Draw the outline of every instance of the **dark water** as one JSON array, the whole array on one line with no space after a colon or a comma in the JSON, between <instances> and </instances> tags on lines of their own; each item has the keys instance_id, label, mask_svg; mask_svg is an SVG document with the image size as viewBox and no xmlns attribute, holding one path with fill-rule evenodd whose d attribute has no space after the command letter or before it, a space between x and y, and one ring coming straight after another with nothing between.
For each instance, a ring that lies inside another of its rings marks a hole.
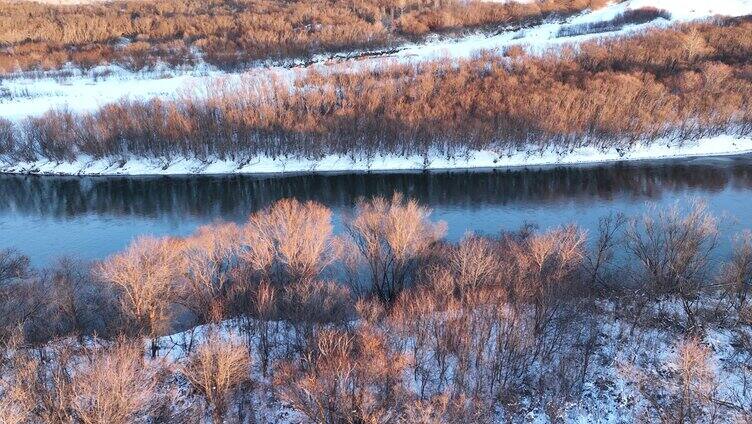
<instances>
[{"instance_id":1,"label":"dark water","mask_svg":"<svg viewBox=\"0 0 752 424\"><path fill-rule=\"evenodd\" d=\"M543 228L574 222L589 230L595 228L598 218L612 212L643 213L651 203L665 208L677 202L685 204L696 198L704 199L719 217L724 241L741 229L752 228L752 156L728 158L691 159L668 161L480 173L453 173L268 177L231 176L227 177L83 177L0 176L0 248L15 247L27 254L37 266L47 265L60 255L72 255L87 259L101 258L124 247L137 235L189 234L199 225L219 220L242 222L253 212L285 197L319 201L333 209L338 228L341 214L351 209L358 198L402 192L433 208L433 218L448 222L448 238L459 239L465 232L490 233L516 229L528 222Z\"/></svg>"}]
</instances>

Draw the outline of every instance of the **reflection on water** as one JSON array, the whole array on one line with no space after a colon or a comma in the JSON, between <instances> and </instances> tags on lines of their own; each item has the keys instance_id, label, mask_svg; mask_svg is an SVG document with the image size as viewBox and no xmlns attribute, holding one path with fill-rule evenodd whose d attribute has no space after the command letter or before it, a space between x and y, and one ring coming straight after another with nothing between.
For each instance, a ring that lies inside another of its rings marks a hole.
<instances>
[{"instance_id":1,"label":"reflection on water","mask_svg":"<svg viewBox=\"0 0 752 424\"><path fill-rule=\"evenodd\" d=\"M14 246L29 254L37 265L42 265L63 254L98 258L120 249L138 234L188 234L201 224L218 220L243 221L250 213L284 197L318 201L334 209L337 222L341 213L349 210L359 198L402 192L433 208L435 218L448 221L450 238L459 238L467 231L491 233L532 222L545 227L573 222L591 229L599 217L615 211L638 213L645 209L647 202L669 205L696 197L705 198L714 211L724 216L725 232L752 225L752 212L749 201L752 196L752 157L737 157L610 165L478 173L439 173L330 175L279 177L230 176L226 177L84 177L0 176L0 248Z\"/></svg>"}]
</instances>

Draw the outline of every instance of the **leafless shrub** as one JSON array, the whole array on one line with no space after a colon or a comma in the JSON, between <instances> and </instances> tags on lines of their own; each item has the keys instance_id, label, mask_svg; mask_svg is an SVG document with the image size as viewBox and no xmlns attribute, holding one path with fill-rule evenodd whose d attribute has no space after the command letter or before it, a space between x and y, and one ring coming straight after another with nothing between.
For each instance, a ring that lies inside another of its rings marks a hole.
<instances>
[{"instance_id":1,"label":"leafless shrub","mask_svg":"<svg viewBox=\"0 0 752 424\"><path fill-rule=\"evenodd\" d=\"M719 282L731 296L738 314L741 321L749 323L752 318L752 312L749 308L748 301L749 292L752 287L752 233L746 232L738 238L734 246L733 255L731 261L722 268L719 278Z\"/></svg>"},{"instance_id":2,"label":"leafless shrub","mask_svg":"<svg viewBox=\"0 0 752 424\"><path fill-rule=\"evenodd\" d=\"M278 310L277 295L273 286L263 281L255 290L253 302L253 313L251 321L255 335L255 350L259 356L262 375L266 378L271 361L273 352L277 342L277 333L279 329L279 323L276 321L278 317ZM254 345L254 343L249 343L249 346Z\"/></svg>"},{"instance_id":3,"label":"leafless shrub","mask_svg":"<svg viewBox=\"0 0 752 424\"><path fill-rule=\"evenodd\" d=\"M210 409L213 423L222 423L227 412L233 395L250 381L250 375L251 359L245 346L240 343L214 335L209 338L179 367L179 371L189 382L193 390L199 395L206 406Z\"/></svg>"},{"instance_id":4,"label":"leafless shrub","mask_svg":"<svg viewBox=\"0 0 752 424\"><path fill-rule=\"evenodd\" d=\"M644 370L630 364L622 365L619 370L627 379L636 383L636 387L648 402L644 419L668 423L705 422L716 422L719 416L715 398L718 388L712 351L694 336L677 342L675 357L666 364L672 371L675 378L669 379Z\"/></svg>"},{"instance_id":5,"label":"leafless shrub","mask_svg":"<svg viewBox=\"0 0 752 424\"><path fill-rule=\"evenodd\" d=\"M478 402L461 396L452 398L446 395L438 395L426 401L418 400L406 404L404 415L400 418L398 422L408 424L428 424L445 423L449 424L478 423L490 423L494 422L494 418L485 407Z\"/></svg>"},{"instance_id":6,"label":"leafless shrub","mask_svg":"<svg viewBox=\"0 0 752 424\"><path fill-rule=\"evenodd\" d=\"M386 304L392 303L403 289L412 283L416 267L429 250L445 234L445 223L434 223L429 220L430 211L411 200L405 201L400 194L395 194L391 200L380 198L359 202L357 215L346 223L347 228L352 240L368 270L369 279L366 284L368 290L372 290L379 299Z\"/></svg>"},{"instance_id":7,"label":"leafless shrub","mask_svg":"<svg viewBox=\"0 0 752 424\"><path fill-rule=\"evenodd\" d=\"M22 255L17 251L10 249L0 250L0 284L4 284L9 282L14 279L24 278L29 275L29 261L28 257Z\"/></svg>"},{"instance_id":8,"label":"leafless shrub","mask_svg":"<svg viewBox=\"0 0 752 424\"><path fill-rule=\"evenodd\" d=\"M143 349L139 343L120 342L116 346L94 354L89 363L78 368L73 376L72 383L71 408L76 417L76 421L86 424L123 424L141 422L149 422L152 412L157 411L162 394L158 393L158 385L161 380L159 363L149 363L144 358Z\"/></svg>"},{"instance_id":9,"label":"leafless shrub","mask_svg":"<svg viewBox=\"0 0 752 424\"><path fill-rule=\"evenodd\" d=\"M144 360L142 347L138 344L118 343L112 347L91 347L83 348L69 341L60 340L34 352L17 342L6 352L0 376L0 405L8 404L8 409L3 409L2 422L35 423L84 423L89 424L149 422L163 397L156 389L161 380L159 363L149 363Z\"/></svg>"},{"instance_id":10,"label":"leafless shrub","mask_svg":"<svg viewBox=\"0 0 752 424\"><path fill-rule=\"evenodd\" d=\"M7 366L3 371L2 379L4 396L10 395L12 400L18 402L15 414L24 415L22 422L39 422L59 424L74 422L75 415L72 409L73 383L73 377L76 353L76 348L71 343L59 342L53 346L36 351L23 348L22 344L15 344L13 349L8 351L9 357L4 358Z\"/></svg>"},{"instance_id":11,"label":"leafless shrub","mask_svg":"<svg viewBox=\"0 0 752 424\"><path fill-rule=\"evenodd\" d=\"M647 214L639 221L633 221L626 233L627 247L640 266L642 272L641 277L656 296L674 296L681 301L690 329L696 325L696 315L695 310L697 299L707 283L711 257L717 243L717 228L715 219L707 210L705 204L697 203L686 216L682 216L678 208Z\"/></svg>"},{"instance_id":12,"label":"leafless shrub","mask_svg":"<svg viewBox=\"0 0 752 424\"><path fill-rule=\"evenodd\" d=\"M22 345L22 336L19 332L1 344L0 357L0 410L3 414L0 420L3 424L23 424L28 422L37 406L37 400L32 392L28 390L24 382L32 381L35 377L35 369L32 362L26 355L22 355L20 349Z\"/></svg>"},{"instance_id":13,"label":"leafless shrub","mask_svg":"<svg viewBox=\"0 0 752 424\"><path fill-rule=\"evenodd\" d=\"M482 291L494 290L499 291L500 277L499 265L500 261L492 241L486 238L474 236L468 236L460 242L458 246L447 253L448 258L441 255L440 261L445 261L448 270L452 273L455 286L454 294L466 299L480 295Z\"/></svg>"},{"instance_id":14,"label":"leafless shrub","mask_svg":"<svg viewBox=\"0 0 752 424\"><path fill-rule=\"evenodd\" d=\"M154 66L159 61L173 65L190 65L198 59L197 50L201 58L217 66L234 68L251 61L310 56L317 53L385 47L409 37L417 37L429 32L453 32L499 25L531 25L553 15L569 15L590 6L603 6L603 1L576 2L559 0L548 0L542 3L504 3L410 0L391 2L362 0L333 3L317 0L289 3L272 0L245 0L241 2L184 0L177 3L164 0L55 5L26 2L0 2L0 46L7 48L0 52L0 73L31 69L56 69L69 62L85 69L109 63L136 69ZM132 41L125 46L115 41L123 38Z\"/></svg>"},{"instance_id":15,"label":"leafless shrub","mask_svg":"<svg viewBox=\"0 0 752 424\"><path fill-rule=\"evenodd\" d=\"M281 306L281 313L283 318L291 322L322 323L341 323L351 319L353 312L353 306L350 293L347 287L335 282L307 281L302 282L286 287L284 291Z\"/></svg>"},{"instance_id":16,"label":"leafless shrub","mask_svg":"<svg viewBox=\"0 0 752 424\"><path fill-rule=\"evenodd\" d=\"M576 52L511 57L487 54L450 64L445 60L383 66L351 72L305 72L292 82L272 79L244 78L230 90L219 83L173 100L121 100L90 112L55 111L14 124L11 151L23 152L25 157L63 161L85 154L97 158L154 157L167 161L179 155L204 160L210 157L239 161L258 156L279 158L302 157L318 160L327 155L368 158L378 154L464 156L468 151L482 149L502 154L518 150L530 150L530 140L536 140L536 147L566 153L583 146L627 151L637 142L648 143L663 139L692 140L724 134L743 137L752 134L752 108L748 108L752 85L746 76L752 55L747 40L752 22L749 17L688 24L624 37L580 43ZM235 41L200 41L215 45L218 56L236 47ZM427 19L425 24L444 21L438 15ZM236 53L225 54L228 61L238 61ZM556 99L567 99L566 108ZM529 7L542 7L536 2Z\"/></svg>"},{"instance_id":17,"label":"leafless shrub","mask_svg":"<svg viewBox=\"0 0 752 424\"><path fill-rule=\"evenodd\" d=\"M696 422L701 419L704 413L703 409L713 401L713 395L716 389L716 377L712 362L712 352L696 338L691 338L683 341L678 347L678 351L674 363L679 373L680 381L680 392L679 401L673 418L678 422Z\"/></svg>"},{"instance_id":18,"label":"leafless shrub","mask_svg":"<svg viewBox=\"0 0 752 424\"><path fill-rule=\"evenodd\" d=\"M0 340L12 336L21 327L24 331L25 337L30 340L39 341L45 339L41 334L38 338L36 329L48 335L48 325L38 328L50 302L47 291L42 280L30 270L28 258L14 250L0 250Z\"/></svg>"},{"instance_id":19,"label":"leafless shrub","mask_svg":"<svg viewBox=\"0 0 752 424\"><path fill-rule=\"evenodd\" d=\"M607 21L565 26L560 29L557 34L558 37L568 37L586 34L617 31L628 25L638 25L647 23L661 18L667 20L671 19L671 14L665 10L652 7L644 7L636 9L631 9L624 12Z\"/></svg>"},{"instance_id":20,"label":"leafless shrub","mask_svg":"<svg viewBox=\"0 0 752 424\"><path fill-rule=\"evenodd\" d=\"M48 281L50 293L50 311L56 322L55 335L60 336L73 335L81 338L94 335L101 337L111 336L118 323L117 307L112 291L95 284L91 277L90 265L70 258L60 258L52 267L46 277Z\"/></svg>"},{"instance_id":21,"label":"leafless shrub","mask_svg":"<svg viewBox=\"0 0 752 424\"><path fill-rule=\"evenodd\" d=\"M533 322L535 334L542 334L564 305L566 294L574 288L576 274L584 259L584 234L574 225L542 234L525 235L521 240L508 239L505 245L509 259L506 278L508 282L509 299L520 306L529 305L533 307Z\"/></svg>"},{"instance_id":22,"label":"leafless shrub","mask_svg":"<svg viewBox=\"0 0 752 424\"><path fill-rule=\"evenodd\" d=\"M288 338L287 343L290 353L303 351L308 349L307 344L316 340L315 334L318 329L330 325L336 325L340 326L349 322L354 314L353 302L348 287L335 282L325 282L304 280L294 284L286 286L282 294L279 312L279 317L291 324L295 331Z\"/></svg>"},{"instance_id":23,"label":"leafless shrub","mask_svg":"<svg viewBox=\"0 0 752 424\"><path fill-rule=\"evenodd\" d=\"M301 359L283 364L275 376L275 387L281 397L314 422L332 424L346 422L383 422L401 411L401 400L405 390L402 384L402 374L405 364L404 358L390 350L382 335L369 329L360 329L356 333L326 330L319 333L314 349Z\"/></svg>"},{"instance_id":24,"label":"leafless shrub","mask_svg":"<svg viewBox=\"0 0 752 424\"><path fill-rule=\"evenodd\" d=\"M11 121L0 117L0 156L11 158L15 158L18 144L18 141L16 140L15 127Z\"/></svg>"}]
</instances>

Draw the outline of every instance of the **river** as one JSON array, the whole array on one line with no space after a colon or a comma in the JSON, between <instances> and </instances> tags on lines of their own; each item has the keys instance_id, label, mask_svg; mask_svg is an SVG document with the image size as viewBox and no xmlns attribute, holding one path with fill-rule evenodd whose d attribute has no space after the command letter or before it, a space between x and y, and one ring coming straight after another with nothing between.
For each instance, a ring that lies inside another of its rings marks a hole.
<instances>
[{"instance_id":1,"label":"river","mask_svg":"<svg viewBox=\"0 0 752 424\"><path fill-rule=\"evenodd\" d=\"M520 169L492 172L450 172L393 174L307 175L277 177L229 176L143 177L67 177L0 175L0 249L14 247L29 256L35 266L47 266L62 255L91 260L102 258L123 248L137 235L187 235L201 225L219 220L242 222L252 213L279 199L288 197L321 202L334 210L335 230L341 230L342 215L350 212L357 199L402 192L433 209L432 219L446 221L449 239L457 240L469 231L486 234L516 229L527 223L546 228L572 223L593 231L600 217L618 212L634 215L675 204L686 205L695 199L703 199L720 219L722 249L728 250L728 240L741 229L752 228L752 155L581 166Z\"/></svg>"}]
</instances>

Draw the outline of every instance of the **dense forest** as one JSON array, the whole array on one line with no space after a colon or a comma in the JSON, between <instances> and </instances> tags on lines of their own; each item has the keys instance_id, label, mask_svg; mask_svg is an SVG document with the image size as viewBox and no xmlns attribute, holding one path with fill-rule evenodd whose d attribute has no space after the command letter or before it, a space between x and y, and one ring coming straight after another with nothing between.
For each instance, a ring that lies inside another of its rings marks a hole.
<instances>
[{"instance_id":1,"label":"dense forest","mask_svg":"<svg viewBox=\"0 0 752 424\"><path fill-rule=\"evenodd\" d=\"M398 195L364 200L343 220L344 233L334 235L331 212L320 204L286 199L254 214L242 225L215 223L186 238L140 238L122 252L90 265L66 258L46 271L34 271L20 252L0 251L0 409L5 423L260 422L274 422L269 404L284 405L305 423L414 423L523 422L531 410L556 421L598 386L606 393L620 380L635 392L626 421L671 423L712 422L719 417L749 420L752 413L752 393L746 384L723 386L749 377L752 239L748 232L737 236L731 256L718 257L718 221L703 205L648 212L644 217L604 216L597 231L589 236L573 225L541 231L530 226L489 236L468 235L459 243L444 241L445 225L431 220L429 210ZM721 334L730 341L734 354L714 349ZM723 364L713 362L723 353Z\"/></svg>"},{"instance_id":2,"label":"dense forest","mask_svg":"<svg viewBox=\"0 0 752 424\"><path fill-rule=\"evenodd\" d=\"M565 17L584 10L604 6L606 0L539 0L527 3L462 2L453 0L349 0L345 1L317 0L282 1L278 0L168 0L140 1L136 0L80 5L49 5L26 2L0 2L0 75L22 70L44 70L57 69L68 63L85 69L104 64L117 64L136 71L160 62L174 65L191 65L200 59L223 68L233 68L257 60L274 60L309 57L317 53L389 47L401 41L417 40L429 34L442 34L494 28L518 27L540 23L556 16Z\"/></svg>"},{"instance_id":3,"label":"dense forest","mask_svg":"<svg viewBox=\"0 0 752 424\"><path fill-rule=\"evenodd\" d=\"M381 154L459 157L473 150L487 149L502 155L514 151L552 149L563 154L579 146L628 149L636 143L663 140L678 142L721 134L747 136L752 129L752 19L748 17L682 25L618 39L598 40L540 55L529 55L520 47L511 47L502 54L489 53L459 62L443 60L413 64L388 64L344 71L307 71L292 81L264 76L219 81L172 100L123 100L89 113L76 113L61 109L14 123L0 119L0 155L7 161L71 161L80 155L124 161L132 157L155 158L168 162L173 158L248 160L259 156L320 158L329 154L366 158Z\"/></svg>"}]
</instances>

